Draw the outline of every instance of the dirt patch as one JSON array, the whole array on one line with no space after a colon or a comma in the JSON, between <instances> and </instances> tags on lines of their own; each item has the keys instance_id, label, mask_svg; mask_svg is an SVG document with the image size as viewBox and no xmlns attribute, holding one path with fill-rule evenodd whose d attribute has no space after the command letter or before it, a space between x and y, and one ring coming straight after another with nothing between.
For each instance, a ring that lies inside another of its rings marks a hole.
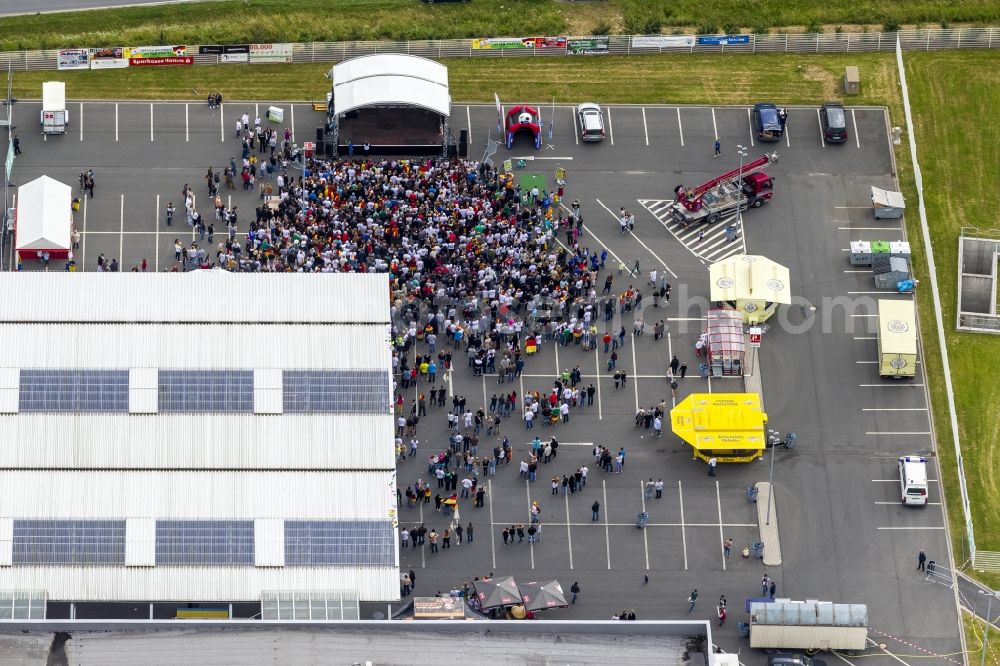
<instances>
[{"instance_id":1,"label":"dirt patch","mask_svg":"<svg viewBox=\"0 0 1000 666\"><path fill-rule=\"evenodd\" d=\"M821 67L814 65L800 65L801 74L804 79L820 84L824 97L830 99L835 99L840 97L840 79L830 71Z\"/></svg>"}]
</instances>

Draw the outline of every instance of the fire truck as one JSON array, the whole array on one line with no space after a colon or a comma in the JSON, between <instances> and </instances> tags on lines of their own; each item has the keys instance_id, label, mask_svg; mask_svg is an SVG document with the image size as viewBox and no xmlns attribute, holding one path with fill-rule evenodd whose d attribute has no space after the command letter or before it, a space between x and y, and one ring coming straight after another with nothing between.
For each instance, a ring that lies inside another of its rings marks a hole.
<instances>
[{"instance_id":1,"label":"fire truck","mask_svg":"<svg viewBox=\"0 0 1000 666\"><path fill-rule=\"evenodd\" d=\"M772 198L773 178L764 171L765 167L777 161L779 156L774 152L747 163L740 168L735 169L714 178L696 187L688 188L680 184L674 189L675 201L670 207L672 219L684 227L704 223L713 224L726 215L751 207L756 208Z\"/></svg>"}]
</instances>

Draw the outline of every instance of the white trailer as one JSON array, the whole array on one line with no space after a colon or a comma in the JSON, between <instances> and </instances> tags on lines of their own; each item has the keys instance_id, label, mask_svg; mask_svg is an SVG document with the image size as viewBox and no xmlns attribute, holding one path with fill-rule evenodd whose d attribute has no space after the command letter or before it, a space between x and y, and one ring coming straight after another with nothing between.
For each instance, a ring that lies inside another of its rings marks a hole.
<instances>
[{"instance_id":1,"label":"white trailer","mask_svg":"<svg viewBox=\"0 0 1000 666\"><path fill-rule=\"evenodd\" d=\"M868 621L867 606L863 604L837 604L815 600L797 601L780 599L772 602L752 602L750 609L750 645L755 648L786 649L810 652L821 650L864 650L867 646L867 631Z\"/></svg>"},{"instance_id":2,"label":"white trailer","mask_svg":"<svg viewBox=\"0 0 1000 666\"><path fill-rule=\"evenodd\" d=\"M57 81L43 82L43 100L40 121L43 134L65 134L69 122L69 113L67 109L65 91L65 83Z\"/></svg>"}]
</instances>

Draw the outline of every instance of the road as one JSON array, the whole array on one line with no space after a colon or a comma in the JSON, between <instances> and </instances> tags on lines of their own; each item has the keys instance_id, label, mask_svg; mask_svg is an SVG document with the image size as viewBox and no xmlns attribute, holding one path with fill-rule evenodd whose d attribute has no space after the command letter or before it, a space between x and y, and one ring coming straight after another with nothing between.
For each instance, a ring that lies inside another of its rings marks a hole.
<instances>
[{"instance_id":1,"label":"road","mask_svg":"<svg viewBox=\"0 0 1000 666\"><path fill-rule=\"evenodd\" d=\"M48 0L45 4L44 11L39 11L39 3L35 0L5 0L0 5L0 17L45 13L61 12L149 5L178 4L185 2L197 2L206 0Z\"/></svg>"}]
</instances>

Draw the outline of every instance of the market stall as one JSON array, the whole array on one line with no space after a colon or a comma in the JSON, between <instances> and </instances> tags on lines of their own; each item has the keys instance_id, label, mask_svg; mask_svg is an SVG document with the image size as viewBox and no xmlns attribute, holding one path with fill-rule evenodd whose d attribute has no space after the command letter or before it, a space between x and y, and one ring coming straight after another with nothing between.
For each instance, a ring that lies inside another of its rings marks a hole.
<instances>
[{"instance_id":1,"label":"market stall","mask_svg":"<svg viewBox=\"0 0 1000 666\"><path fill-rule=\"evenodd\" d=\"M19 187L17 194L15 220L15 249L21 261L50 259L68 259L72 257L73 216L72 211L72 188L47 176L42 176Z\"/></svg>"},{"instance_id":2,"label":"market stall","mask_svg":"<svg viewBox=\"0 0 1000 666\"><path fill-rule=\"evenodd\" d=\"M745 339L743 328L742 317L739 311L730 309L713 309L708 312L706 354L708 358L708 366L713 376L742 376L744 369Z\"/></svg>"},{"instance_id":3,"label":"market stall","mask_svg":"<svg viewBox=\"0 0 1000 666\"><path fill-rule=\"evenodd\" d=\"M736 255L710 265L710 299L718 308L729 308L739 311L744 324L755 324L765 321L777 311L777 305L791 303L789 284L789 269L765 257L757 255Z\"/></svg>"},{"instance_id":4,"label":"market stall","mask_svg":"<svg viewBox=\"0 0 1000 666\"><path fill-rule=\"evenodd\" d=\"M765 429L768 416L762 411L759 395L755 393L717 393L707 394L695 393L689 395L672 409L670 414L673 433L692 446L693 457L707 461L713 458L718 462L748 462L762 455L766 447Z\"/></svg>"}]
</instances>

